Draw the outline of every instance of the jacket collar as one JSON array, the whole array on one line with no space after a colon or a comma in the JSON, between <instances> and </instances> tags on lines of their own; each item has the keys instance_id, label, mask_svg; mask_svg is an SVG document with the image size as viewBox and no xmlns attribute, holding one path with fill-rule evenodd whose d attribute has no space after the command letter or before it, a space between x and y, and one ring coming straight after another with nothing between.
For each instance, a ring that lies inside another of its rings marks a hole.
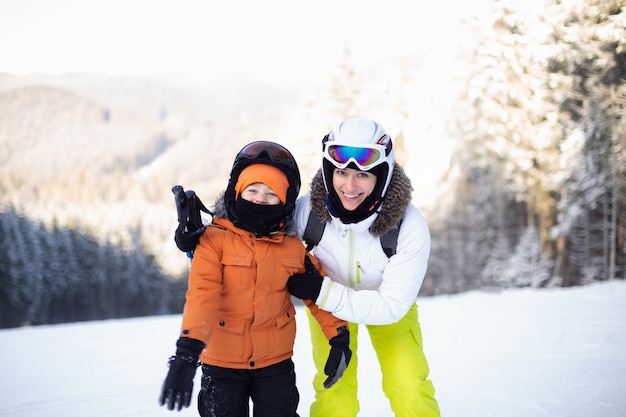
<instances>
[{"instance_id":1,"label":"jacket collar","mask_svg":"<svg viewBox=\"0 0 626 417\"><path fill-rule=\"evenodd\" d=\"M413 190L410 180L400 165L396 163L392 174L392 178L382 204L377 213L373 214L376 218L369 228L370 233L376 236L381 236L391 229L397 227L411 201L411 193ZM325 202L326 193L321 168L314 176L311 182L311 206L314 213L321 221L326 222L331 221L331 216L328 211Z\"/></svg>"}]
</instances>

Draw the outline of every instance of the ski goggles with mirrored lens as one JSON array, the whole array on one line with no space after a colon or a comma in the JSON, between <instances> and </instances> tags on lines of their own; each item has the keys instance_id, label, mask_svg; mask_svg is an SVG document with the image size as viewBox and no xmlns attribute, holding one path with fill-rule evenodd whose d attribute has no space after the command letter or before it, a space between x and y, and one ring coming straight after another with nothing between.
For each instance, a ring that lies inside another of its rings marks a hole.
<instances>
[{"instance_id":1,"label":"ski goggles with mirrored lens","mask_svg":"<svg viewBox=\"0 0 626 417\"><path fill-rule=\"evenodd\" d=\"M383 162L386 156L386 147L382 145L370 145L367 147L358 147L336 144L328 142L324 149L324 155L336 168L344 169L352 162L361 170L366 171Z\"/></svg>"},{"instance_id":2,"label":"ski goggles with mirrored lens","mask_svg":"<svg viewBox=\"0 0 626 417\"><path fill-rule=\"evenodd\" d=\"M273 142L261 141L253 142L245 146L239 153L237 158L257 158L264 152L268 155L271 160L278 163L285 162L292 162L293 164L294 159L291 153L285 148Z\"/></svg>"}]
</instances>

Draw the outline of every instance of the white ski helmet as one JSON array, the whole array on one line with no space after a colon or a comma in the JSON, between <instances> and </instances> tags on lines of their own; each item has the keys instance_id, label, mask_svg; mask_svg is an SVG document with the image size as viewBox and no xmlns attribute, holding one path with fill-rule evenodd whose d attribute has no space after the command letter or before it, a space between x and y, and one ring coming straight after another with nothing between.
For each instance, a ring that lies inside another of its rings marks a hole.
<instances>
[{"instance_id":1,"label":"white ski helmet","mask_svg":"<svg viewBox=\"0 0 626 417\"><path fill-rule=\"evenodd\" d=\"M323 168L322 172L327 193L333 191L332 182L332 173L334 168L354 168L364 171L369 171L376 168L378 180L373 194L376 200L384 197L390 182L395 164L392 140L379 123L373 120L364 118L351 118L343 121L323 138Z\"/></svg>"}]
</instances>

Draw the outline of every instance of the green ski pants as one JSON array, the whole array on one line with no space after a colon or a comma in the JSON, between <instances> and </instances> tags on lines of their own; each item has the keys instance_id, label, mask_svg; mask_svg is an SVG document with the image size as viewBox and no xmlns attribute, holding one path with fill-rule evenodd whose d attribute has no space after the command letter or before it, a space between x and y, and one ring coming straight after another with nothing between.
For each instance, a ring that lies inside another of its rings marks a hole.
<instances>
[{"instance_id":1,"label":"green ski pants","mask_svg":"<svg viewBox=\"0 0 626 417\"><path fill-rule=\"evenodd\" d=\"M431 381L427 379L429 372L428 364L422 348L422 336L418 319L417 304L413 306L399 322L387 325L366 325L372 345L376 353L382 374L382 388L396 417L440 417L439 407L434 395L435 391ZM360 408L357 396L358 338L358 325L354 323L349 324L351 340L350 344L353 355L350 363L342 378L331 389L324 389L323 382L326 378L323 369L329 353L330 347L319 325L307 310L316 372L313 383L315 391L315 399L310 408L310 417L356 417ZM375 366L369 363L364 366Z\"/></svg>"}]
</instances>

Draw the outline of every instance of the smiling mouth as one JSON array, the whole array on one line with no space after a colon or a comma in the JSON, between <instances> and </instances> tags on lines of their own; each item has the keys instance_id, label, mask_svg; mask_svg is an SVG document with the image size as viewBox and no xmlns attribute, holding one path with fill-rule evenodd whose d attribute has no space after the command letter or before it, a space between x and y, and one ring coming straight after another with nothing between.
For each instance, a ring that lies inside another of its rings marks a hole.
<instances>
[{"instance_id":1,"label":"smiling mouth","mask_svg":"<svg viewBox=\"0 0 626 417\"><path fill-rule=\"evenodd\" d=\"M359 197L359 194L351 194L343 193L343 196L348 199L355 199Z\"/></svg>"}]
</instances>

